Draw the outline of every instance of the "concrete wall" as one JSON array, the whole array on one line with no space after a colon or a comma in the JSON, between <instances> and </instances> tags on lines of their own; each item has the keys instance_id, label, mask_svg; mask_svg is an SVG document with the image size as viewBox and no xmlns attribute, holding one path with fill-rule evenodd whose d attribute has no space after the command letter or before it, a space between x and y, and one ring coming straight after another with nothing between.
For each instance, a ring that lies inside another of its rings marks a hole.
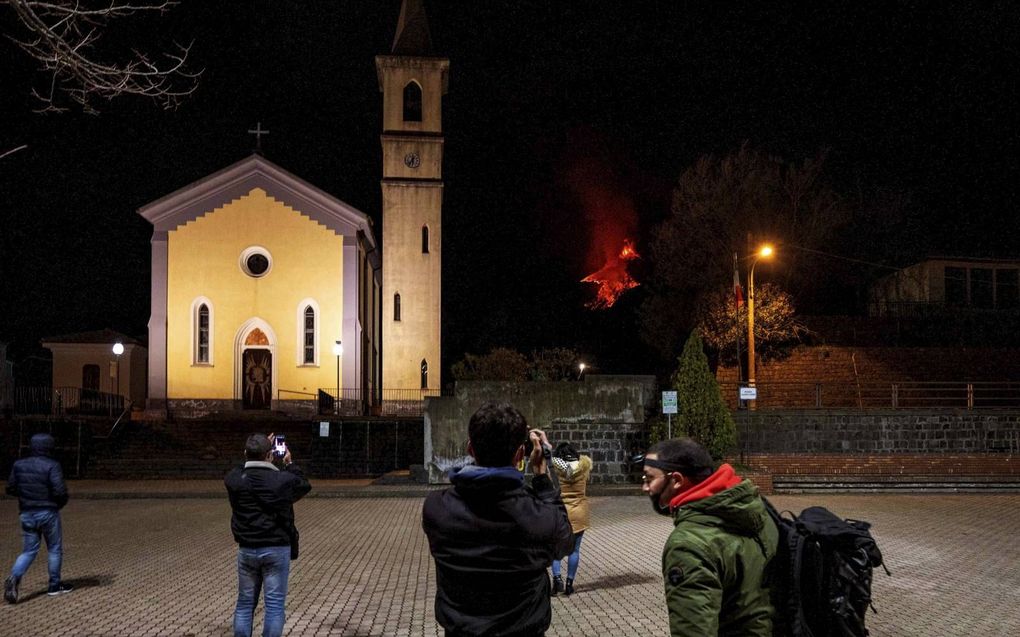
<instances>
[{"instance_id":1,"label":"concrete wall","mask_svg":"<svg viewBox=\"0 0 1020 637\"><path fill-rule=\"evenodd\" d=\"M814 454L837 453L951 453L1020 452L1020 411L962 411L842 411L738 412L734 416L742 449L745 453L803 453Z\"/></svg>"},{"instance_id":2,"label":"concrete wall","mask_svg":"<svg viewBox=\"0 0 1020 637\"><path fill-rule=\"evenodd\" d=\"M431 398L426 401L424 464L428 470L430 483L444 482L449 468L470 462L466 450L468 423L471 415L486 401L508 401L523 413L530 426L548 430L552 443L570 439L583 451L592 455L594 462L593 483L625 482L628 468L625 461L633 449L643 448L644 423L657 407L657 386L654 376L602 376L592 375L579 382L543 382L511 383L474 381L457 383L453 397Z\"/></svg>"}]
</instances>

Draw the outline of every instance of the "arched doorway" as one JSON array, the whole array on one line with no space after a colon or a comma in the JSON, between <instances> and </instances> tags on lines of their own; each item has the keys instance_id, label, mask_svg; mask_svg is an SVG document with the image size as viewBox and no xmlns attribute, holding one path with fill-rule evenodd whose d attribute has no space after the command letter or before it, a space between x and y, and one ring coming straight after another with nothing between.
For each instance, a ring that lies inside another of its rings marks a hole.
<instances>
[{"instance_id":1,"label":"arched doorway","mask_svg":"<svg viewBox=\"0 0 1020 637\"><path fill-rule=\"evenodd\" d=\"M260 319L251 319L242 326L235 341L235 359L239 365L235 375L235 397L239 398L242 409L265 410L271 409L275 384L275 335L270 327Z\"/></svg>"}]
</instances>

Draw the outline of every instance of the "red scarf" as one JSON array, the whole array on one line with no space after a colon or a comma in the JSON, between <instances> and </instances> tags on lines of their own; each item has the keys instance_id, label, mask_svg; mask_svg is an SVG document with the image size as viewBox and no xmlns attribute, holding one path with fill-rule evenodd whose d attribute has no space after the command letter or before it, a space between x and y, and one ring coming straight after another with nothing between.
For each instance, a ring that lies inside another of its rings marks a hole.
<instances>
[{"instance_id":1,"label":"red scarf","mask_svg":"<svg viewBox=\"0 0 1020 637\"><path fill-rule=\"evenodd\" d=\"M685 504L709 497L739 484L742 480L728 463L723 463L718 469L705 480L681 492L670 501L670 511L674 510Z\"/></svg>"}]
</instances>

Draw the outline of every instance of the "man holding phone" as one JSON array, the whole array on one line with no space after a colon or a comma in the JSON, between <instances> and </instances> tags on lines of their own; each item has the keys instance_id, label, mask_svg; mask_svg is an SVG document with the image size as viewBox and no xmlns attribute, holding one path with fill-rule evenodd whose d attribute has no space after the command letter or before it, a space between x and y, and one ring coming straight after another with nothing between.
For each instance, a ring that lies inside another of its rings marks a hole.
<instances>
[{"instance_id":1,"label":"man holding phone","mask_svg":"<svg viewBox=\"0 0 1020 637\"><path fill-rule=\"evenodd\" d=\"M523 415L511 405L490 403L484 405L470 418L468 451L476 463L450 472L452 488L428 494L423 507L423 525L436 566L437 591L435 605L436 618L448 637L466 635L517 635L531 637L544 634L551 622L550 585L547 571L553 560L570 554L574 547L573 534L555 477L548 470L549 443L543 431L529 430ZM516 466L525 456L525 443L530 439L533 447L529 456L534 476L531 487L525 487L524 476Z\"/></svg>"},{"instance_id":2,"label":"man holding phone","mask_svg":"<svg viewBox=\"0 0 1020 637\"><path fill-rule=\"evenodd\" d=\"M246 461L243 467L232 470L224 479L232 510L231 529L238 546L238 594L233 623L234 637L251 637L253 617L260 591L264 588L265 605L263 637L277 637L282 634L285 621L285 604L291 560L297 558L298 536L294 521L293 504L312 489L292 458L283 436L252 434L246 441L244 452Z\"/></svg>"}]
</instances>

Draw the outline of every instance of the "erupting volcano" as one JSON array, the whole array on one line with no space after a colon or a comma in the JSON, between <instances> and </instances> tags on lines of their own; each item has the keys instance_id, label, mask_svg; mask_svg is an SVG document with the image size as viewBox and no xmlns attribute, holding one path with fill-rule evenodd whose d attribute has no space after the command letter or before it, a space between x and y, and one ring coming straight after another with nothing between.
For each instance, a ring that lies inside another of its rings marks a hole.
<instances>
[{"instance_id":1,"label":"erupting volcano","mask_svg":"<svg viewBox=\"0 0 1020 637\"><path fill-rule=\"evenodd\" d=\"M582 279L581 282L599 284L596 298L585 304L588 309L606 309L613 306L622 294L627 290L640 285L628 272L628 262L640 258L631 239L625 239L622 247L618 254L611 255L606 261L602 268Z\"/></svg>"}]
</instances>

